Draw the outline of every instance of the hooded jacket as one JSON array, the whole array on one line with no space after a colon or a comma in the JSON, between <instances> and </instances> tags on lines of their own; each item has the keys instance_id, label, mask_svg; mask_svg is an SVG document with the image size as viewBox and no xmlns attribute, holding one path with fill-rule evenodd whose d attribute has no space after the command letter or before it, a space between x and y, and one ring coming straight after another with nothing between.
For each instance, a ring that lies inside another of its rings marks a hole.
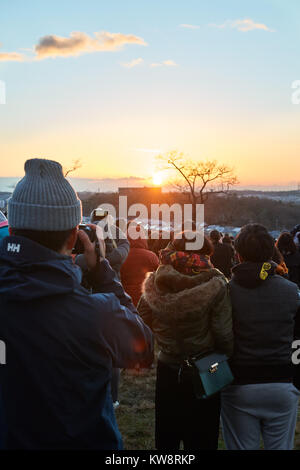
<instances>
[{"instance_id":1,"label":"hooded jacket","mask_svg":"<svg viewBox=\"0 0 300 470\"><path fill-rule=\"evenodd\" d=\"M5 430L6 436L5 449L122 449L122 442L115 418L110 390L111 367L128 367L151 355L152 343L151 332L139 317L130 300L121 287L107 261L102 261L90 275L94 283L101 283L99 288L103 293L92 295L81 286L81 269L73 264L70 257L61 255L25 238L13 236L5 238L0 246L0 339L6 344L6 364L0 367L0 383L5 413Z\"/></svg>"},{"instance_id":2,"label":"hooded jacket","mask_svg":"<svg viewBox=\"0 0 300 470\"><path fill-rule=\"evenodd\" d=\"M171 364L180 364L183 359L191 355L205 355L215 351L219 351L231 355L233 347L233 342L231 308L227 281L221 272L215 269L210 269L193 276L180 273L170 265L161 265L156 272L149 275L144 284L144 291L138 306L139 313L145 322L151 327L160 349L159 360Z\"/></svg>"},{"instance_id":3,"label":"hooded jacket","mask_svg":"<svg viewBox=\"0 0 300 470\"><path fill-rule=\"evenodd\" d=\"M245 262L233 267L233 277L230 283L230 291L233 313L234 341L234 353L231 359L231 366L237 383L255 383L289 381L292 376L291 360L292 354L292 344L294 337L295 320L299 305L298 290L296 285L276 273L276 264L271 261L267 263L259 263Z\"/></svg>"},{"instance_id":4,"label":"hooded jacket","mask_svg":"<svg viewBox=\"0 0 300 470\"><path fill-rule=\"evenodd\" d=\"M137 305L142 293L142 286L147 273L155 271L158 268L159 262L158 258L155 253L151 252L148 248L147 239L138 238L137 240L130 239L130 251L126 260L121 269L121 279L124 289L131 297L134 305Z\"/></svg>"}]
</instances>

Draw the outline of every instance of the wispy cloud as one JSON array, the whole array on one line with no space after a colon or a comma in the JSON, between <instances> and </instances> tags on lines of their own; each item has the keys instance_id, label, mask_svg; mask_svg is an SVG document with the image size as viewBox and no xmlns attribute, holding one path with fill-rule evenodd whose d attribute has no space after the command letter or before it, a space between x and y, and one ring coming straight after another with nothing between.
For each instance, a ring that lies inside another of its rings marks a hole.
<instances>
[{"instance_id":1,"label":"wispy cloud","mask_svg":"<svg viewBox=\"0 0 300 470\"><path fill-rule=\"evenodd\" d=\"M13 61L20 62L25 60L25 56L21 53L15 52L0 52L0 62L11 61ZM1 48L1 43L0 46Z\"/></svg>"},{"instance_id":2,"label":"wispy cloud","mask_svg":"<svg viewBox=\"0 0 300 470\"><path fill-rule=\"evenodd\" d=\"M122 66L128 68L132 68L139 65L143 63L145 61L141 58L136 58L138 59L133 59L133 60L127 63L122 63Z\"/></svg>"},{"instance_id":3,"label":"wispy cloud","mask_svg":"<svg viewBox=\"0 0 300 470\"><path fill-rule=\"evenodd\" d=\"M94 38L83 32L72 32L69 38L53 35L43 36L35 47L36 55L38 59L44 59L48 57L56 57L61 56L65 57L72 56L77 56L85 53L89 53L99 51L112 51L121 49L125 44L136 44L146 46L146 42L141 38L132 34L112 33L105 31L100 32L94 32Z\"/></svg>"},{"instance_id":4,"label":"wispy cloud","mask_svg":"<svg viewBox=\"0 0 300 470\"><path fill-rule=\"evenodd\" d=\"M181 24L179 25L181 28L192 29L199 29L200 27L199 25L185 24Z\"/></svg>"},{"instance_id":5,"label":"wispy cloud","mask_svg":"<svg viewBox=\"0 0 300 470\"><path fill-rule=\"evenodd\" d=\"M41 38L38 43L32 48L23 48L19 50L33 53L33 55L27 55L17 52L0 52L0 61L19 61L17 62L40 60L48 58L78 56L82 54L100 51L114 51L122 49L126 44L133 44L145 46L147 45L143 38L131 34L113 33L105 31L95 32L93 37L83 32L71 32L70 37L64 37L53 35L48 35ZM137 65L143 59L137 59L138 63L131 64L131 66Z\"/></svg>"},{"instance_id":6,"label":"wispy cloud","mask_svg":"<svg viewBox=\"0 0 300 470\"><path fill-rule=\"evenodd\" d=\"M153 63L150 64L150 67L154 68L155 67L160 67L164 66L171 67L178 66L178 65L175 61L171 60L165 60L165 61Z\"/></svg>"},{"instance_id":7,"label":"wispy cloud","mask_svg":"<svg viewBox=\"0 0 300 470\"><path fill-rule=\"evenodd\" d=\"M266 25L262 23L258 23L254 22L251 18L245 18L247 19L228 20L224 22L225 23L219 25L217 24L209 24L209 26L221 29L227 28L236 29L239 31L243 32L247 32L255 30L263 30L269 32L274 32L276 31L270 28Z\"/></svg>"},{"instance_id":8,"label":"wispy cloud","mask_svg":"<svg viewBox=\"0 0 300 470\"><path fill-rule=\"evenodd\" d=\"M163 65L168 66L176 66L179 64L177 64L172 60L165 60L163 63Z\"/></svg>"}]
</instances>

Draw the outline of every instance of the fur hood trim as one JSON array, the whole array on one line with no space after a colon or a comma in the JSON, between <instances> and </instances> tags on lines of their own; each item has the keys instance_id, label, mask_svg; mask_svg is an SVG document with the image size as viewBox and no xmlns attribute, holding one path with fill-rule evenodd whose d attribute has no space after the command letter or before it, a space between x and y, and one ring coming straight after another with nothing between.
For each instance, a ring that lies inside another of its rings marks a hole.
<instances>
[{"instance_id":1,"label":"fur hood trim","mask_svg":"<svg viewBox=\"0 0 300 470\"><path fill-rule=\"evenodd\" d=\"M227 286L228 282L223 274L218 270L213 268L202 272L194 276L190 276L182 274L177 271L170 265L164 265L159 267L155 273L150 273L146 279L143 286L143 293L145 299L152 310L163 315L168 314L179 318L184 316L188 313L198 312L204 309L206 310L212 303L222 290Z\"/></svg>"}]
</instances>

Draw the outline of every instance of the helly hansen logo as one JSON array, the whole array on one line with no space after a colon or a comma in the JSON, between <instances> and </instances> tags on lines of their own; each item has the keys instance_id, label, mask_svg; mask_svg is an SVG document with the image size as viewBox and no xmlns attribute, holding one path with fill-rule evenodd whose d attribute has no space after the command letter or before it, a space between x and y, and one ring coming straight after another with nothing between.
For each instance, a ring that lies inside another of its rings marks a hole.
<instances>
[{"instance_id":1,"label":"helly hansen logo","mask_svg":"<svg viewBox=\"0 0 300 470\"><path fill-rule=\"evenodd\" d=\"M19 244L12 243L8 243L7 247L7 251L10 252L16 253L15 252L19 253L20 251L21 245Z\"/></svg>"}]
</instances>

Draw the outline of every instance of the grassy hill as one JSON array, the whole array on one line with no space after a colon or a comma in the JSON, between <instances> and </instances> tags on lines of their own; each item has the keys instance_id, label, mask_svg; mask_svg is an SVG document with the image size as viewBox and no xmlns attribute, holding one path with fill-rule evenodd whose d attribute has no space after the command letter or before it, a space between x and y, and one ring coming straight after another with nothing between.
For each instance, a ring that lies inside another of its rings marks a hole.
<instances>
[{"instance_id":1,"label":"grassy hill","mask_svg":"<svg viewBox=\"0 0 300 470\"><path fill-rule=\"evenodd\" d=\"M155 407L154 403L155 391L155 375L156 373L155 368L142 375L131 375L125 370L122 371L119 395L120 405L116 412L117 421L123 438L124 448L127 450L155 450L154 443L154 439ZM295 449L300 450L300 411L299 409L295 440ZM219 449L225 449L224 440L223 442L221 430L220 429Z\"/></svg>"}]
</instances>

